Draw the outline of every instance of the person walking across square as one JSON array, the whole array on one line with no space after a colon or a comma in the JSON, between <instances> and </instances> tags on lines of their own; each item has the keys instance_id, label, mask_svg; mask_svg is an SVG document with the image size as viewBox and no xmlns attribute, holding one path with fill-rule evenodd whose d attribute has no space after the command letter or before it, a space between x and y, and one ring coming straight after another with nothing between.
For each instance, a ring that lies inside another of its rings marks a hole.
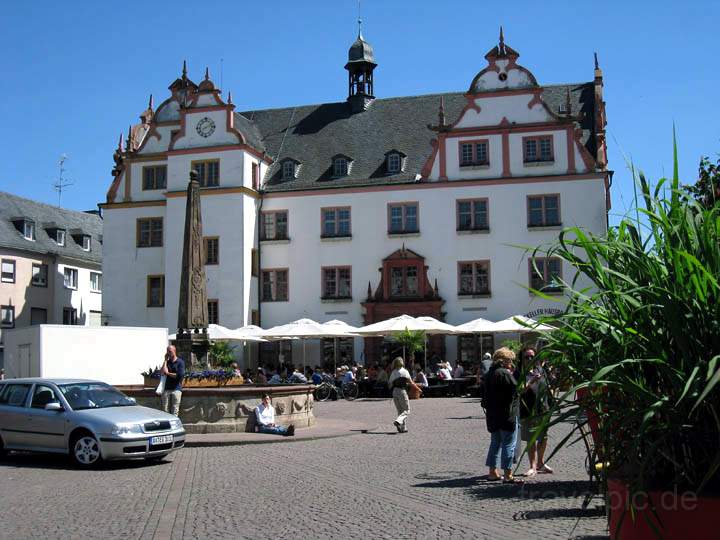
<instances>
[{"instance_id":1,"label":"person walking across square","mask_svg":"<svg viewBox=\"0 0 720 540\"><path fill-rule=\"evenodd\" d=\"M393 362L392 366L393 370L390 375L388 381L388 385L392 390L393 401L398 414L394 424L398 432L403 433L407 432L407 419L409 412L409 399L407 391L407 387L412 381L410 374L405 368L403 358L397 357Z\"/></svg>"}]
</instances>

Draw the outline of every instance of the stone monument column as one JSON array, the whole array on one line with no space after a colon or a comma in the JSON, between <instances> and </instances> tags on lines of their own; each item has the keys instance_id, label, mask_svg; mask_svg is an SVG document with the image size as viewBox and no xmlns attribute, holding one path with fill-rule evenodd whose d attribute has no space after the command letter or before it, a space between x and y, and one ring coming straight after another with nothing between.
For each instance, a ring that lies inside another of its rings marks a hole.
<instances>
[{"instance_id":1,"label":"stone monument column","mask_svg":"<svg viewBox=\"0 0 720 540\"><path fill-rule=\"evenodd\" d=\"M176 346L178 355L184 359L189 369L206 366L209 344L207 327L208 323L208 315L206 281L204 266L204 253L198 172L192 169L187 190L185 220L178 314L178 328L176 336Z\"/></svg>"}]
</instances>

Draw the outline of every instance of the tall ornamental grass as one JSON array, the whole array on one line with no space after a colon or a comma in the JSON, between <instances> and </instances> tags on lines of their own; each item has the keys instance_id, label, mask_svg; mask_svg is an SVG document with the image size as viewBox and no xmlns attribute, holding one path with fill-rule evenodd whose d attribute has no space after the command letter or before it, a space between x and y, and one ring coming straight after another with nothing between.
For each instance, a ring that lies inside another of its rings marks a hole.
<instances>
[{"instance_id":1,"label":"tall ornamental grass","mask_svg":"<svg viewBox=\"0 0 720 540\"><path fill-rule=\"evenodd\" d=\"M546 251L548 255L558 257L576 270L572 280L564 283L570 300L564 313L550 322L560 329L547 335L548 346L541 352L564 378L567 390L543 419L542 429L589 412L600 419L600 438L597 450L609 476L624 479L633 491L652 489L690 489L700 494L720 494L720 282L720 205L705 209L679 187L676 158L673 181L661 180L653 191L642 174L638 175L641 195L640 219L625 218L601 237L573 227L563 231L556 245ZM574 397L579 389L587 389L588 395L583 401ZM577 438L570 434L553 452ZM577 288L588 279L590 287Z\"/></svg>"}]
</instances>

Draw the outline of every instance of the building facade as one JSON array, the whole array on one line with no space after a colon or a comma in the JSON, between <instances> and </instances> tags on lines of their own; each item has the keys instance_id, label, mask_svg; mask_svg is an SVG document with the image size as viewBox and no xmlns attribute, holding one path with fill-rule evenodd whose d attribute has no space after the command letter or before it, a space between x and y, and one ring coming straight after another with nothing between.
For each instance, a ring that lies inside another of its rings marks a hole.
<instances>
[{"instance_id":1,"label":"building facade","mask_svg":"<svg viewBox=\"0 0 720 540\"><path fill-rule=\"evenodd\" d=\"M105 314L111 324L176 326L185 194L190 169L200 174L210 320L232 328L253 323L269 327L306 316L317 320L341 319L352 325L370 324L401 313L429 315L456 325L478 317L497 320L516 314L536 315L563 307L560 279L572 279L559 260L532 253L533 248L554 242L563 227L578 226L598 234L606 231L610 181L605 148L605 115L602 73L596 61L593 81L541 87L529 70L517 63L519 54L505 43L501 32L499 43L485 55L487 63L464 92L382 99L375 97L373 48L359 35L347 54L348 98L342 102L237 113L230 94L224 99L207 74L199 85L189 79L186 72L169 86L171 96L155 109L151 103L115 153L114 177L105 204L104 272L106 277ZM476 356L477 339L436 339L432 345L452 360ZM383 352L381 341L357 339L350 353L358 360L374 360ZM542 289L551 299L533 294L530 289ZM311 353L317 358L317 345L311 343Z\"/></svg>"},{"instance_id":2,"label":"building facade","mask_svg":"<svg viewBox=\"0 0 720 540\"><path fill-rule=\"evenodd\" d=\"M40 203L0 191L0 261L2 273L0 279L0 337L5 330L40 324L62 324L100 326L102 322L102 220L98 214L72 211Z\"/></svg>"}]
</instances>

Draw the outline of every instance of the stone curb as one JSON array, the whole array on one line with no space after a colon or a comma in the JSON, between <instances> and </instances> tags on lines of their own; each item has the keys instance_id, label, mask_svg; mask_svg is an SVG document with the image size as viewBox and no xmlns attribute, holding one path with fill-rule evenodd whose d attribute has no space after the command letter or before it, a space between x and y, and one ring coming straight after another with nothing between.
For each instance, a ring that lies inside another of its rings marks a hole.
<instances>
[{"instance_id":1,"label":"stone curb","mask_svg":"<svg viewBox=\"0 0 720 540\"><path fill-rule=\"evenodd\" d=\"M331 421L324 421L316 418L316 426L309 428L296 429L296 435L292 437L286 437L268 434L244 433L212 434L187 434L185 447L213 447L289 443L354 436L378 429L379 425Z\"/></svg>"}]
</instances>

